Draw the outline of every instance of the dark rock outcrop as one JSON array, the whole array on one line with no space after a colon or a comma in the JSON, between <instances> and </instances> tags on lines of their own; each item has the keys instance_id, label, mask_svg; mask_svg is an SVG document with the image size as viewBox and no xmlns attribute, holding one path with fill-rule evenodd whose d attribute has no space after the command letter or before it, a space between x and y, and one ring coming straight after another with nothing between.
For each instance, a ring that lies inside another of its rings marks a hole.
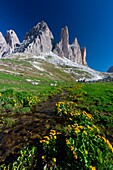
<instances>
[{"instance_id":1,"label":"dark rock outcrop","mask_svg":"<svg viewBox=\"0 0 113 170\"><path fill-rule=\"evenodd\" d=\"M107 72L112 73L113 73L113 66L111 66L108 70Z\"/></svg>"}]
</instances>

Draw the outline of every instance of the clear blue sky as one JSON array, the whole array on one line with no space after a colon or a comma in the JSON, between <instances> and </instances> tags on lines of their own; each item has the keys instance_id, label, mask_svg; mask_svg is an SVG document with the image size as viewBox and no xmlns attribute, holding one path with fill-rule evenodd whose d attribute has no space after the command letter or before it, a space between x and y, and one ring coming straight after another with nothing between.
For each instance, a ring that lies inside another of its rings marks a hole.
<instances>
[{"instance_id":1,"label":"clear blue sky","mask_svg":"<svg viewBox=\"0 0 113 170\"><path fill-rule=\"evenodd\" d=\"M70 37L70 44L74 39L74 37L77 37L80 45L82 47L86 46L87 50L87 61L89 66L94 69L100 71L107 71L108 68L113 65L113 0L9 0L3 0L0 6L0 31L5 35L7 29L14 29L18 36L21 42L26 32L40 21L44 20L48 25L53 33L56 41L59 41L61 28L67 25L69 29Z\"/></svg>"}]
</instances>

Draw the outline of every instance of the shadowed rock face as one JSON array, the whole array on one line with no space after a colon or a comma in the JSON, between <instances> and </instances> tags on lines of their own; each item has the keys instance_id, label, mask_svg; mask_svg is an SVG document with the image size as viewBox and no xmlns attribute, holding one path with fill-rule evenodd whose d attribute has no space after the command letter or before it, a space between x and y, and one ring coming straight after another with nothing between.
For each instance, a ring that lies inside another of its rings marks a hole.
<instances>
[{"instance_id":1,"label":"shadowed rock face","mask_svg":"<svg viewBox=\"0 0 113 170\"><path fill-rule=\"evenodd\" d=\"M12 52L14 52L14 50L17 44L20 44L20 42L16 34L13 30L8 30L6 34L6 40L7 44L11 47Z\"/></svg>"},{"instance_id":2,"label":"shadowed rock face","mask_svg":"<svg viewBox=\"0 0 113 170\"><path fill-rule=\"evenodd\" d=\"M113 73L113 66L111 66L108 70L107 72Z\"/></svg>"}]
</instances>

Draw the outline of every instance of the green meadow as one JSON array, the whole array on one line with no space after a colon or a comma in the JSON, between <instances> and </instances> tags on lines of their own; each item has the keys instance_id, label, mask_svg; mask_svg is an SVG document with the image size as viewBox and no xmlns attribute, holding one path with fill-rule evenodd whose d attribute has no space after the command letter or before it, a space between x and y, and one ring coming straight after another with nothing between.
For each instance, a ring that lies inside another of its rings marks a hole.
<instances>
[{"instance_id":1,"label":"green meadow","mask_svg":"<svg viewBox=\"0 0 113 170\"><path fill-rule=\"evenodd\" d=\"M75 169L80 170L113 170L113 96L113 82L101 83L72 83L64 81L62 82L56 82L52 80L45 81L40 79L41 83L38 85L34 85L26 82L24 78L20 76L15 76L7 74L7 77L4 77L5 72L0 75L1 82L0 87L0 132L2 137L1 139L0 166L1 170L9 169L14 170L28 170L35 169L54 170L52 169L61 170Z\"/></svg>"}]
</instances>

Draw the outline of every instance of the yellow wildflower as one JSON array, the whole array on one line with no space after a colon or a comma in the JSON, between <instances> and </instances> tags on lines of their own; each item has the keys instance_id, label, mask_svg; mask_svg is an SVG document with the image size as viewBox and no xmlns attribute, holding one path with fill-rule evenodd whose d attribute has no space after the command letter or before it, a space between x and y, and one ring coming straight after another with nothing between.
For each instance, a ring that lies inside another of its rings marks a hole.
<instances>
[{"instance_id":1,"label":"yellow wildflower","mask_svg":"<svg viewBox=\"0 0 113 170\"><path fill-rule=\"evenodd\" d=\"M47 141L45 140L40 140L40 143L45 143Z\"/></svg>"},{"instance_id":2,"label":"yellow wildflower","mask_svg":"<svg viewBox=\"0 0 113 170\"><path fill-rule=\"evenodd\" d=\"M85 150L85 154L88 154L88 150Z\"/></svg>"},{"instance_id":3,"label":"yellow wildflower","mask_svg":"<svg viewBox=\"0 0 113 170\"><path fill-rule=\"evenodd\" d=\"M45 158L44 154L42 157L43 161Z\"/></svg>"},{"instance_id":4,"label":"yellow wildflower","mask_svg":"<svg viewBox=\"0 0 113 170\"><path fill-rule=\"evenodd\" d=\"M107 145L108 145L112 152L113 152L113 147L109 141L110 140L105 139L107 138L102 137L102 138Z\"/></svg>"},{"instance_id":5,"label":"yellow wildflower","mask_svg":"<svg viewBox=\"0 0 113 170\"><path fill-rule=\"evenodd\" d=\"M91 170L96 170L96 167L90 166Z\"/></svg>"},{"instance_id":6,"label":"yellow wildflower","mask_svg":"<svg viewBox=\"0 0 113 170\"><path fill-rule=\"evenodd\" d=\"M2 93L0 93L0 96L2 96Z\"/></svg>"},{"instance_id":7,"label":"yellow wildflower","mask_svg":"<svg viewBox=\"0 0 113 170\"><path fill-rule=\"evenodd\" d=\"M83 126L77 126L81 129L83 129Z\"/></svg>"},{"instance_id":8,"label":"yellow wildflower","mask_svg":"<svg viewBox=\"0 0 113 170\"><path fill-rule=\"evenodd\" d=\"M80 129L79 128L75 128L75 132L78 133L80 132Z\"/></svg>"},{"instance_id":9,"label":"yellow wildflower","mask_svg":"<svg viewBox=\"0 0 113 170\"><path fill-rule=\"evenodd\" d=\"M84 115L88 118L92 120L93 118L94 117L90 114L84 111L82 112L83 114Z\"/></svg>"},{"instance_id":10,"label":"yellow wildflower","mask_svg":"<svg viewBox=\"0 0 113 170\"><path fill-rule=\"evenodd\" d=\"M99 132L100 132L99 128L95 125L93 125L94 128Z\"/></svg>"},{"instance_id":11,"label":"yellow wildflower","mask_svg":"<svg viewBox=\"0 0 113 170\"><path fill-rule=\"evenodd\" d=\"M76 153L77 152L73 151L74 158L77 159L78 158Z\"/></svg>"},{"instance_id":12,"label":"yellow wildflower","mask_svg":"<svg viewBox=\"0 0 113 170\"><path fill-rule=\"evenodd\" d=\"M72 146L70 147L71 151L74 151L75 148Z\"/></svg>"},{"instance_id":13,"label":"yellow wildflower","mask_svg":"<svg viewBox=\"0 0 113 170\"><path fill-rule=\"evenodd\" d=\"M53 161L56 162L56 158L53 158Z\"/></svg>"},{"instance_id":14,"label":"yellow wildflower","mask_svg":"<svg viewBox=\"0 0 113 170\"><path fill-rule=\"evenodd\" d=\"M50 134L50 135L54 135L52 136L56 135L56 131L52 131L51 129Z\"/></svg>"},{"instance_id":15,"label":"yellow wildflower","mask_svg":"<svg viewBox=\"0 0 113 170\"><path fill-rule=\"evenodd\" d=\"M91 126L87 125L88 129L93 130L93 128Z\"/></svg>"},{"instance_id":16,"label":"yellow wildflower","mask_svg":"<svg viewBox=\"0 0 113 170\"><path fill-rule=\"evenodd\" d=\"M49 140L51 139L47 136L44 136L45 139Z\"/></svg>"},{"instance_id":17,"label":"yellow wildflower","mask_svg":"<svg viewBox=\"0 0 113 170\"><path fill-rule=\"evenodd\" d=\"M57 136L55 134L54 139L57 139Z\"/></svg>"},{"instance_id":18,"label":"yellow wildflower","mask_svg":"<svg viewBox=\"0 0 113 170\"><path fill-rule=\"evenodd\" d=\"M66 140L66 143L69 144L70 144L70 142L67 138Z\"/></svg>"},{"instance_id":19,"label":"yellow wildflower","mask_svg":"<svg viewBox=\"0 0 113 170\"><path fill-rule=\"evenodd\" d=\"M84 134L87 135L87 131L84 130Z\"/></svg>"},{"instance_id":20,"label":"yellow wildflower","mask_svg":"<svg viewBox=\"0 0 113 170\"><path fill-rule=\"evenodd\" d=\"M61 134L61 132L57 132L57 136L59 134Z\"/></svg>"}]
</instances>

